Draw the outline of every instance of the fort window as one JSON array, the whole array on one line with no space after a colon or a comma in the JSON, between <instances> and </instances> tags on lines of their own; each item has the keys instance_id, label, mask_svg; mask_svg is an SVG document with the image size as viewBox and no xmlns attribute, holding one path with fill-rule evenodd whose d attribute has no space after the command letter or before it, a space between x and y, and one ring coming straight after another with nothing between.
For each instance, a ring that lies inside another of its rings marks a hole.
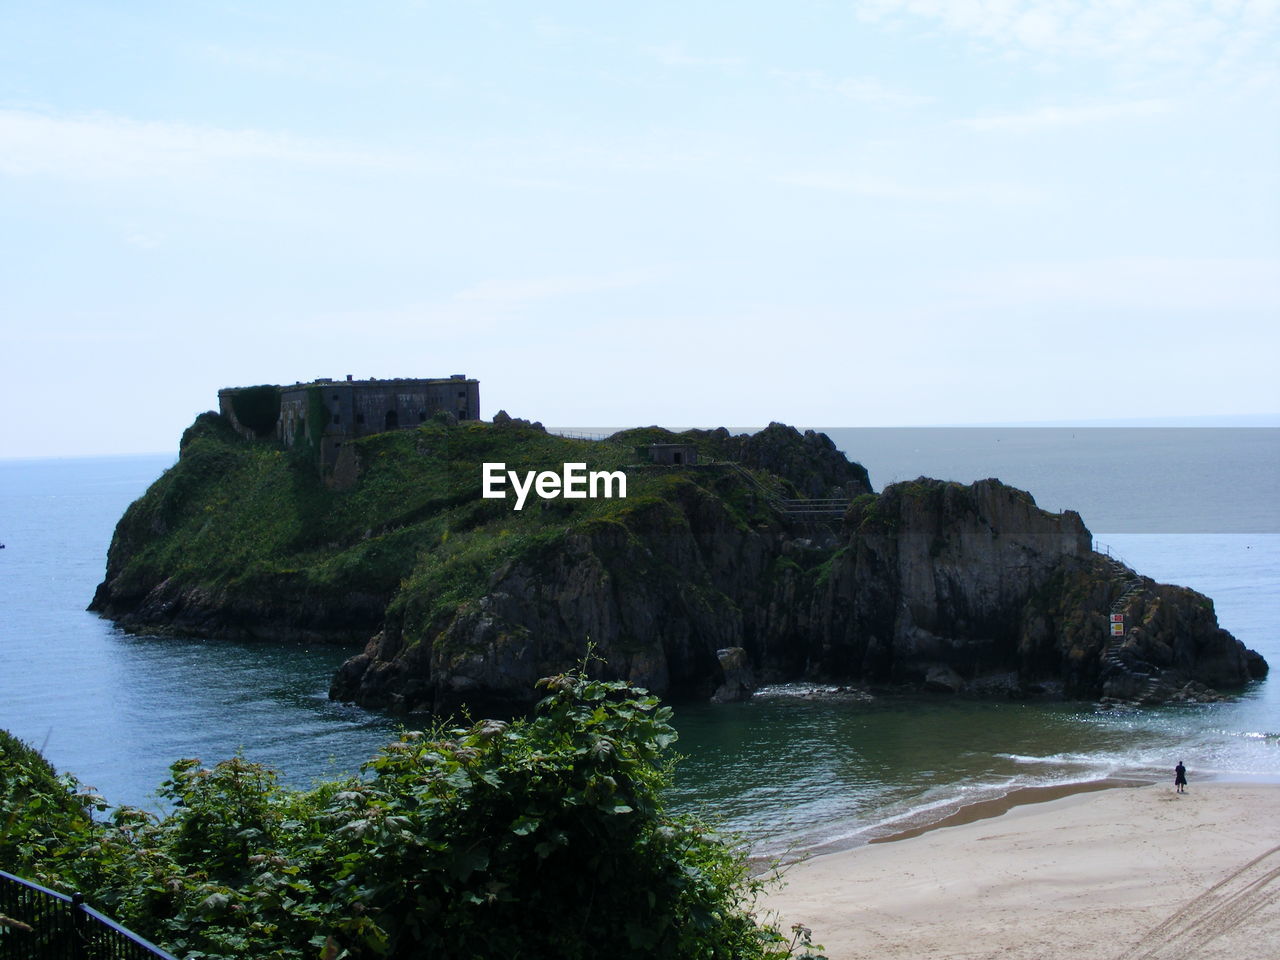
<instances>
[{"instance_id":1,"label":"fort window","mask_svg":"<svg viewBox=\"0 0 1280 960\"><path fill-rule=\"evenodd\" d=\"M332 424L341 424L341 418L339 414L334 414L332 420Z\"/></svg>"},{"instance_id":2,"label":"fort window","mask_svg":"<svg viewBox=\"0 0 1280 960\"><path fill-rule=\"evenodd\" d=\"M398 417L396 411L392 410L386 413L384 425L386 429L392 429L398 427Z\"/></svg>"},{"instance_id":3,"label":"fort window","mask_svg":"<svg viewBox=\"0 0 1280 960\"><path fill-rule=\"evenodd\" d=\"M418 413L419 421L420 423L425 422L427 418L427 414L425 410L420 410Z\"/></svg>"},{"instance_id":4,"label":"fort window","mask_svg":"<svg viewBox=\"0 0 1280 960\"><path fill-rule=\"evenodd\" d=\"M363 413L356 413L356 424L364 424L365 418Z\"/></svg>"},{"instance_id":5,"label":"fort window","mask_svg":"<svg viewBox=\"0 0 1280 960\"><path fill-rule=\"evenodd\" d=\"M457 395L459 399L465 399L466 397L466 392L464 391L458 391Z\"/></svg>"}]
</instances>

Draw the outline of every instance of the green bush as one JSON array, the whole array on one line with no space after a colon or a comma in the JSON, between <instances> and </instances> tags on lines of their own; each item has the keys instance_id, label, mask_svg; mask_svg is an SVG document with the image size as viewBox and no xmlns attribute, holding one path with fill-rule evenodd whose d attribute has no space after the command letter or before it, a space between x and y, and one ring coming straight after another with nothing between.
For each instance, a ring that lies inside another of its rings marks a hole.
<instances>
[{"instance_id":1,"label":"green bush","mask_svg":"<svg viewBox=\"0 0 1280 960\"><path fill-rule=\"evenodd\" d=\"M259 385L240 389L231 395L231 405L236 418L242 425L252 430L259 437L268 437L274 434L281 407L281 392L278 386L270 385Z\"/></svg>"},{"instance_id":2,"label":"green bush","mask_svg":"<svg viewBox=\"0 0 1280 960\"><path fill-rule=\"evenodd\" d=\"M6 732L0 729L0 867L11 872L32 871L42 862L82 836L89 829L90 798L79 795L78 786L72 777L60 777L39 752Z\"/></svg>"},{"instance_id":3,"label":"green bush","mask_svg":"<svg viewBox=\"0 0 1280 960\"><path fill-rule=\"evenodd\" d=\"M238 757L206 770L195 760L179 761L159 793L174 811L162 819L121 807L109 823L93 825L72 783L44 780L63 789L45 817L27 817L23 829L42 838L23 865L44 882L85 891L93 903L148 937L189 958L410 958L752 958L789 956L795 948L773 927L758 923L751 910L763 882L750 876L742 850L699 821L669 814L663 803L671 772L666 750L675 738L668 707L622 682L593 681L580 671L542 681L548 693L532 717L508 723L486 719L465 728L406 733L366 764L364 775L302 791L281 788L272 772ZM8 816L21 794L0 794Z\"/></svg>"}]
</instances>

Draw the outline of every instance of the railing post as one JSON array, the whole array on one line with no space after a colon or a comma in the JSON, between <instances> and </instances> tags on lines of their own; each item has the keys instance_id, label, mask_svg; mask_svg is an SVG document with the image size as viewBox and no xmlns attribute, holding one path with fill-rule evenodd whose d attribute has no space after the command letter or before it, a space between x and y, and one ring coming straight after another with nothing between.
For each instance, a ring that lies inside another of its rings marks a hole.
<instances>
[{"instance_id":1,"label":"railing post","mask_svg":"<svg viewBox=\"0 0 1280 960\"><path fill-rule=\"evenodd\" d=\"M159 960L178 960L173 955L146 940L90 907L81 893L66 895L0 870L0 914L11 916L10 930L0 935L0 959L5 960L90 960L109 956L118 960L143 960L150 957ZM15 941L15 937L32 939L21 943ZM29 946L30 950L14 951Z\"/></svg>"},{"instance_id":2,"label":"railing post","mask_svg":"<svg viewBox=\"0 0 1280 960\"><path fill-rule=\"evenodd\" d=\"M72 960L87 960L88 956L86 938L87 917L84 908L85 898L81 892L72 892L71 897L72 923Z\"/></svg>"}]
</instances>

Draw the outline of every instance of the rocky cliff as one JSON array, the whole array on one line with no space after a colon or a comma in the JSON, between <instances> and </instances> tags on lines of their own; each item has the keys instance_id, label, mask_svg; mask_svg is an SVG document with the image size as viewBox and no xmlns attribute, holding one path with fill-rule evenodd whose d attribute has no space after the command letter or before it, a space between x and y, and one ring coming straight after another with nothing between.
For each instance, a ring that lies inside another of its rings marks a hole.
<instances>
[{"instance_id":1,"label":"rocky cliff","mask_svg":"<svg viewBox=\"0 0 1280 960\"><path fill-rule=\"evenodd\" d=\"M1158 700L1238 687L1265 672L1265 663L1217 626L1210 600L1192 591L1155 584L1091 551L1091 536L1076 513L1044 513L1029 495L990 479L966 486L921 478L873 494L863 468L848 462L825 436L775 424L755 435L645 428L593 443L550 436L536 426L499 416L494 424L443 422L357 441L355 482L347 491L328 490L306 461L230 434L214 415L205 415L185 436L181 460L121 519L93 607L132 629L165 628L211 635L345 640L373 636L333 679L333 697L395 709L520 709L531 702L536 678L563 670L594 645L599 669L670 697L731 699L748 695L755 680L822 679L971 693ZM490 460L526 469L575 461L628 473L626 500L538 501L517 514L507 502L479 498L480 464ZM676 469L640 463L645 444L674 440L698 444L700 466ZM778 498L835 497L848 502L844 514L815 523L778 510ZM1132 629L1119 643L1108 637L1108 615L1122 602Z\"/></svg>"}]
</instances>

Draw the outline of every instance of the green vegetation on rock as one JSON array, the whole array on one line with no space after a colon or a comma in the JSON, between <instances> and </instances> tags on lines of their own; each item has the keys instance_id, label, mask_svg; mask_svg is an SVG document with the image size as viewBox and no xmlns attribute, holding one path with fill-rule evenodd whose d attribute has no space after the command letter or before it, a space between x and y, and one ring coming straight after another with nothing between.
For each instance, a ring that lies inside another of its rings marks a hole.
<instances>
[{"instance_id":1,"label":"green vegetation on rock","mask_svg":"<svg viewBox=\"0 0 1280 960\"><path fill-rule=\"evenodd\" d=\"M37 863L54 854L90 829L90 816L85 797L78 794L74 779L60 776L38 751L0 728L0 866L9 871Z\"/></svg>"},{"instance_id":2,"label":"green vegetation on rock","mask_svg":"<svg viewBox=\"0 0 1280 960\"><path fill-rule=\"evenodd\" d=\"M382 622L384 612L403 623L410 644L442 616L483 594L493 573L508 563L535 563L574 532L590 533L613 523L625 534L629 526L684 522L668 505L699 490L724 499L740 526L765 522L769 515L760 498L727 469L679 470L637 462L635 430L599 443L560 437L515 420L499 423L431 421L415 429L377 434L353 442L360 469L354 487L338 491L325 486L310 448L289 449L237 437L216 414L205 414L184 434L180 459L128 510L117 529L108 558L107 578L93 608L150 627L162 626L172 608L190 610L194 601L233 597L241 609L262 608L242 622L203 623L193 617L174 626L196 632L274 636L294 630L332 639L365 640ZM481 498L481 463L502 461L512 471L559 470L565 462L585 462L589 470L626 471L627 499L541 500L532 495L522 511L512 510L513 501ZM334 614L334 602L355 596L369 600L361 609ZM668 441L686 437L650 427L642 436ZM162 595L152 606L168 609L137 609L158 586ZM706 439L708 461L716 444ZM272 618L288 617L286 629Z\"/></svg>"},{"instance_id":3,"label":"green vegetation on rock","mask_svg":"<svg viewBox=\"0 0 1280 960\"><path fill-rule=\"evenodd\" d=\"M279 387L272 385L261 385L238 389L231 397L232 409L238 422L253 431L258 437L268 437L274 434L281 407L281 392Z\"/></svg>"}]
</instances>

